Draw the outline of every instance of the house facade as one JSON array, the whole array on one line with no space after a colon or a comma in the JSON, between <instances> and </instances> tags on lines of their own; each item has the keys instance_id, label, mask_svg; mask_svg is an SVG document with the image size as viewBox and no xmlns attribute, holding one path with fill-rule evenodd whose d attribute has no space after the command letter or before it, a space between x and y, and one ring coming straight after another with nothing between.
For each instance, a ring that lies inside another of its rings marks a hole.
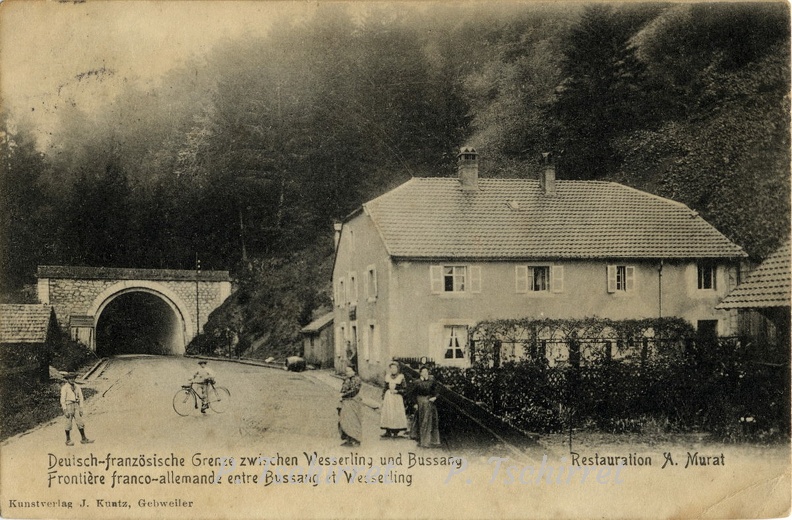
<instances>
[{"instance_id":1,"label":"house facade","mask_svg":"<svg viewBox=\"0 0 792 520\"><path fill-rule=\"evenodd\" d=\"M736 312L714 308L739 281L739 264L746 254L687 206L612 182L556 180L553 165L546 166L537 179L479 179L477 153L470 147L459 153L459 178L415 178L363 205L336 228L337 247L333 275L336 367L352 359L364 379L378 378L392 357L431 357L436 363L465 366L469 360L468 329L482 320L525 317L578 318L593 316L616 319L674 316L685 318L706 334L730 335L736 327Z\"/></svg>"}]
</instances>

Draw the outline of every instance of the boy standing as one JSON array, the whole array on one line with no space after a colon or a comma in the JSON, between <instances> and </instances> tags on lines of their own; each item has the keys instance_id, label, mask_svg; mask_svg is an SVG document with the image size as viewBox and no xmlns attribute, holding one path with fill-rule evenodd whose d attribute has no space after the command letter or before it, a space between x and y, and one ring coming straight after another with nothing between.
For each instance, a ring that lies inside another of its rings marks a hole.
<instances>
[{"instance_id":1,"label":"boy standing","mask_svg":"<svg viewBox=\"0 0 792 520\"><path fill-rule=\"evenodd\" d=\"M66 418L65 430L66 438L66 445L71 447L74 443L70 437L72 426L72 421L76 422L79 431L81 436L81 444L87 444L95 442L86 437L84 429L84 422L82 418L82 404L84 400L82 390L75 382L76 374L70 372L65 375L66 382L61 389L60 403Z\"/></svg>"}]
</instances>

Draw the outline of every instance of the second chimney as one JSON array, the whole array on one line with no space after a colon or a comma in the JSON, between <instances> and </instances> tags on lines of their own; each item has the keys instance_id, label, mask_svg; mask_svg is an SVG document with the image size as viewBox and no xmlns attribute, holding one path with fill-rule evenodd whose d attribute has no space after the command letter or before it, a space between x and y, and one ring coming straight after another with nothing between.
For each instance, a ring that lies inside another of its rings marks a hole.
<instances>
[{"instance_id":1,"label":"second chimney","mask_svg":"<svg viewBox=\"0 0 792 520\"><path fill-rule=\"evenodd\" d=\"M473 147L467 146L461 148L457 156L458 162L458 177L462 191L478 191L478 155L476 151Z\"/></svg>"},{"instance_id":2,"label":"second chimney","mask_svg":"<svg viewBox=\"0 0 792 520\"><path fill-rule=\"evenodd\" d=\"M549 152L542 153L544 165L543 170L540 174L540 187L544 195L556 195L556 172L552 154Z\"/></svg>"}]
</instances>

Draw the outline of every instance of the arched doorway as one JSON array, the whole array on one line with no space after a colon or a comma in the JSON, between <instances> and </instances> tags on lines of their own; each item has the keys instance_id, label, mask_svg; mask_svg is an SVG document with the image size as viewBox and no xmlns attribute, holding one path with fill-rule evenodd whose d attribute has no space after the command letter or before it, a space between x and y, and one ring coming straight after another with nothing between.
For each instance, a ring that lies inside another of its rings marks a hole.
<instances>
[{"instance_id":1,"label":"arched doorway","mask_svg":"<svg viewBox=\"0 0 792 520\"><path fill-rule=\"evenodd\" d=\"M108 356L124 354L180 355L184 353L185 339L185 323L177 307L162 295L154 291L141 288L125 290L115 294L104 302L98 311L96 321L96 351L99 356Z\"/></svg>"}]
</instances>

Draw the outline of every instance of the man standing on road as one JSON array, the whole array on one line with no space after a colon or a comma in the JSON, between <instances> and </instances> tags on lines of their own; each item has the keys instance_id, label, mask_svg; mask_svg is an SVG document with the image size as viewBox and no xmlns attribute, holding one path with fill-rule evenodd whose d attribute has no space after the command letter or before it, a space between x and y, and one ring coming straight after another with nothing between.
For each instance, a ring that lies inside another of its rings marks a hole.
<instances>
[{"instance_id":1,"label":"man standing on road","mask_svg":"<svg viewBox=\"0 0 792 520\"><path fill-rule=\"evenodd\" d=\"M210 384L214 384L215 381L213 372L206 367L208 361L204 360L198 361L199 369L192 378L192 382L199 385L199 392L202 402L201 413L206 413L206 409L208 408L208 388Z\"/></svg>"},{"instance_id":2,"label":"man standing on road","mask_svg":"<svg viewBox=\"0 0 792 520\"><path fill-rule=\"evenodd\" d=\"M72 421L76 422L81 438L81 444L87 444L95 442L85 436L82 406L84 400L81 388L77 386L75 381L76 377L75 373L70 372L65 375L66 382L61 389L60 403L66 419L65 427L66 445L71 447L74 443L70 437L72 426Z\"/></svg>"}]
</instances>

